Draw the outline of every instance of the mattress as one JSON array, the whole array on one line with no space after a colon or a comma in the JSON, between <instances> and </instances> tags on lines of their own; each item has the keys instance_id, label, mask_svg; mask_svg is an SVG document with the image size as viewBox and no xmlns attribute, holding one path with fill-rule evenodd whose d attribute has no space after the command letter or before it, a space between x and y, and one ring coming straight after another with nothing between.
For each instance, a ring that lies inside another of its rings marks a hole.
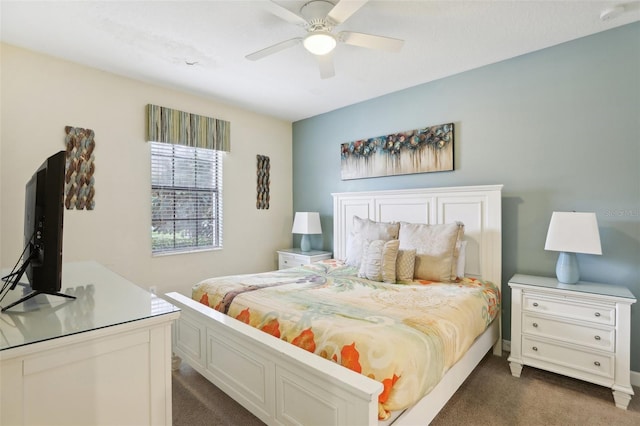
<instances>
[{"instance_id":1,"label":"mattress","mask_svg":"<svg viewBox=\"0 0 640 426\"><path fill-rule=\"evenodd\" d=\"M500 312L500 291L490 282L468 278L452 283L415 281L410 284L391 284L372 281L357 277L357 269L335 261L325 261L306 266L264 273L221 277L204 280L193 287L192 298L249 325L382 383L385 388L379 398L379 417L384 420L391 411L405 409L423 397L435 386L450 367L455 364Z\"/></svg>"}]
</instances>

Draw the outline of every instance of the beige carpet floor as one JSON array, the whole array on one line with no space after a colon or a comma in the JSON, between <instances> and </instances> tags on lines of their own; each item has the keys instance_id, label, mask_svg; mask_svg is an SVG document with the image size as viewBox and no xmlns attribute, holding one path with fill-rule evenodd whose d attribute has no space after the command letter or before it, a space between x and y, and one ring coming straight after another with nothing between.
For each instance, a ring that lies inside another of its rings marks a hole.
<instances>
[{"instance_id":1,"label":"beige carpet floor","mask_svg":"<svg viewBox=\"0 0 640 426\"><path fill-rule=\"evenodd\" d=\"M541 426L554 425L571 426L604 425L613 426L640 425L640 389L634 388L635 395L626 411L615 407L610 389L525 366L520 379L511 376L506 356L498 357L487 355L434 420L431 425L437 426L460 425L504 425ZM173 425L178 426L222 425L229 426L243 426L262 425L263 423L210 383L185 363L173 375Z\"/></svg>"}]
</instances>

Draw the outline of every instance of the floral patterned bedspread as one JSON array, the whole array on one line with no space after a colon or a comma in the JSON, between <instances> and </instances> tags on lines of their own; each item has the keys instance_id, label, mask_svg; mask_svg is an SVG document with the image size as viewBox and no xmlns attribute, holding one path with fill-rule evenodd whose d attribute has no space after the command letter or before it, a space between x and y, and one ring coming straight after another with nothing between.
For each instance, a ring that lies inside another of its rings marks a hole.
<instances>
[{"instance_id":1,"label":"floral patterned bedspread","mask_svg":"<svg viewBox=\"0 0 640 426\"><path fill-rule=\"evenodd\" d=\"M332 260L300 267L259 274L231 276L208 279L193 287L192 298L263 331L381 382L385 387L379 398L379 418L386 418L389 412L409 407L429 392L447 371L465 352L501 310L499 289L489 282L466 278L456 283L435 283L427 281L416 281L410 285L380 283L358 278L356 269Z\"/></svg>"}]
</instances>

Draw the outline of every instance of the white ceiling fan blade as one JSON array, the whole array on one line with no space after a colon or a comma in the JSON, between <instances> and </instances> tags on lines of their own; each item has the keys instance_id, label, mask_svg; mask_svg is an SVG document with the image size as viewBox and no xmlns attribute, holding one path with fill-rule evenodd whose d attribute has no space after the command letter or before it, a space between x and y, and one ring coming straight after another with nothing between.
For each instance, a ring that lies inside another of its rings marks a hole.
<instances>
[{"instance_id":1,"label":"white ceiling fan blade","mask_svg":"<svg viewBox=\"0 0 640 426\"><path fill-rule=\"evenodd\" d=\"M258 60L275 53L298 44L303 40L299 37L284 41L263 49L257 51L246 56L245 58L253 61Z\"/></svg>"},{"instance_id":2,"label":"white ceiling fan blade","mask_svg":"<svg viewBox=\"0 0 640 426\"><path fill-rule=\"evenodd\" d=\"M334 6L328 14L327 17L330 20L336 25L343 23L345 21L353 14L368 2L368 0L341 0Z\"/></svg>"},{"instance_id":3,"label":"white ceiling fan blade","mask_svg":"<svg viewBox=\"0 0 640 426\"><path fill-rule=\"evenodd\" d=\"M271 13L292 24L302 26L306 26L307 22L304 18L300 16L280 5L272 0L264 3L265 8Z\"/></svg>"},{"instance_id":4,"label":"white ceiling fan blade","mask_svg":"<svg viewBox=\"0 0 640 426\"><path fill-rule=\"evenodd\" d=\"M320 75L322 79L326 79L335 76L334 64L333 59L333 51L324 55L316 55L320 71Z\"/></svg>"},{"instance_id":5,"label":"white ceiling fan blade","mask_svg":"<svg viewBox=\"0 0 640 426\"><path fill-rule=\"evenodd\" d=\"M338 34L338 39L342 42L351 45L373 49L386 50L384 51L396 52L400 50L404 44L404 40L387 37L348 31L343 31Z\"/></svg>"}]
</instances>

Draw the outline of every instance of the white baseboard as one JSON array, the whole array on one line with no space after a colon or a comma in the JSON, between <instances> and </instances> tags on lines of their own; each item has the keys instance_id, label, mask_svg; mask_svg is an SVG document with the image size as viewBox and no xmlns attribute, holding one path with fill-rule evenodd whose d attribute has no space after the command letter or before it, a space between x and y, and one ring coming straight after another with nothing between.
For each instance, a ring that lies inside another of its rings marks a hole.
<instances>
[{"instance_id":1,"label":"white baseboard","mask_svg":"<svg viewBox=\"0 0 640 426\"><path fill-rule=\"evenodd\" d=\"M630 380L632 385L638 387L640 387L640 372L632 371L630 373ZM508 340L503 340L503 351L510 352L510 341Z\"/></svg>"}]
</instances>

